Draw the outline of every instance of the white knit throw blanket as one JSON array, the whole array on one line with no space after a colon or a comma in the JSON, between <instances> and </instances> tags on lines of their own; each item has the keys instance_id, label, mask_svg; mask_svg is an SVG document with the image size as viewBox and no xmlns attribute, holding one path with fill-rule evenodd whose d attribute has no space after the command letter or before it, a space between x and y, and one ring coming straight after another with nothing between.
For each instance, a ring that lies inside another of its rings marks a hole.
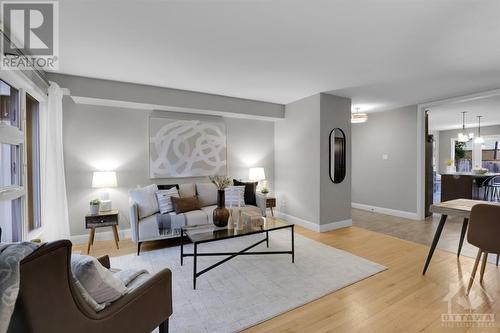
<instances>
[{"instance_id":1,"label":"white knit throw blanket","mask_svg":"<svg viewBox=\"0 0 500 333\"><path fill-rule=\"evenodd\" d=\"M13 313L19 291L20 277L20 262L37 248L41 245L39 244L27 242L21 243L0 243L0 333L5 333L8 329L11 317Z\"/></svg>"}]
</instances>

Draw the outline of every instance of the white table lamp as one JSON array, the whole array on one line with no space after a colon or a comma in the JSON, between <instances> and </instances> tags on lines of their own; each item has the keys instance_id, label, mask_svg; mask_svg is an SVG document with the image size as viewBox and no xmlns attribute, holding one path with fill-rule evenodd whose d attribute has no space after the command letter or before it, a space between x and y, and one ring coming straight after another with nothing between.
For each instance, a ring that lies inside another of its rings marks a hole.
<instances>
[{"instance_id":1,"label":"white table lamp","mask_svg":"<svg viewBox=\"0 0 500 333\"><path fill-rule=\"evenodd\" d=\"M249 171L249 180L252 181L262 182L262 187L261 185L260 189L265 188L267 188L267 183L265 175L265 172L263 167L256 167L254 168L250 168Z\"/></svg>"},{"instance_id":2,"label":"white table lamp","mask_svg":"<svg viewBox=\"0 0 500 333\"><path fill-rule=\"evenodd\" d=\"M109 191L105 190L108 188L117 187L117 183L116 174L114 171L96 171L93 173L92 186L94 188L102 188L101 194L100 205L100 211L108 211L112 209L112 203L109 197Z\"/></svg>"}]
</instances>

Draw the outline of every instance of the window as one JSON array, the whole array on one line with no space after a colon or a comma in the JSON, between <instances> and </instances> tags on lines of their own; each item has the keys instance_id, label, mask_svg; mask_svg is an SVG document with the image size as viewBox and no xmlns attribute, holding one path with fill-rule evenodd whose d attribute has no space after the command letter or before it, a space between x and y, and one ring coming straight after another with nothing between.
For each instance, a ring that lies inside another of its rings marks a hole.
<instances>
[{"instance_id":1,"label":"window","mask_svg":"<svg viewBox=\"0 0 500 333\"><path fill-rule=\"evenodd\" d=\"M24 190L22 186L23 182L21 168L22 163L21 146L24 140L23 134L20 128L20 105L19 92L4 82L0 80L0 226L2 229L2 241L21 241L23 232L22 217L22 198L24 194Z\"/></svg>"},{"instance_id":2,"label":"window","mask_svg":"<svg viewBox=\"0 0 500 333\"><path fill-rule=\"evenodd\" d=\"M30 95L16 89L0 79L0 226L2 230L2 240L7 242L24 240L30 237L30 232L41 228L40 176L39 117L40 103ZM25 106L24 110L21 105Z\"/></svg>"},{"instance_id":3,"label":"window","mask_svg":"<svg viewBox=\"0 0 500 333\"><path fill-rule=\"evenodd\" d=\"M39 135L39 102L28 94L26 94L26 150L27 178L28 182L27 187L27 222L28 232L41 228L40 192L40 171L39 164L40 158Z\"/></svg>"}]
</instances>

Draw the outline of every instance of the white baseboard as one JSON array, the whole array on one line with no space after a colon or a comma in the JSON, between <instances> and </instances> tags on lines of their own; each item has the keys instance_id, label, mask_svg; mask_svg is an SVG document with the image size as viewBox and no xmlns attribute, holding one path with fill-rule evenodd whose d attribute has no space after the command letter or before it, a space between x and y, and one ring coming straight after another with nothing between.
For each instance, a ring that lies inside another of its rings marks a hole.
<instances>
[{"instance_id":1,"label":"white baseboard","mask_svg":"<svg viewBox=\"0 0 500 333\"><path fill-rule=\"evenodd\" d=\"M360 209L362 210L379 213L398 217L415 220L420 220L416 212L412 212L397 210L381 207L367 205L353 202L352 204L352 208Z\"/></svg>"},{"instance_id":2,"label":"white baseboard","mask_svg":"<svg viewBox=\"0 0 500 333\"><path fill-rule=\"evenodd\" d=\"M112 231L105 231L99 232L97 228L96 231L95 236L95 240L110 240L114 239L114 237ZM73 244L84 244L88 243L89 236L88 234L84 234L82 235L76 235L70 236L70 239ZM122 230L118 230L118 232L120 239L131 238L131 230L129 229L124 229Z\"/></svg>"},{"instance_id":3,"label":"white baseboard","mask_svg":"<svg viewBox=\"0 0 500 333\"><path fill-rule=\"evenodd\" d=\"M352 226L352 219L348 219L346 220L340 221L328 223L329 224L323 224L319 226L320 232L325 232L342 228Z\"/></svg>"},{"instance_id":4,"label":"white baseboard","mask_svg":"<svg viewBox=\"0 0 500 333\"><path fill-rule=\"evenodd\" d=\"M324 232L346 227L352 226L352 219L342 221L334 222L326 224L320 225L316 223L309 221L290 215L277 211L275 214L276 216L284 219L290 222L301 226L307 229L317 232Z\"/></svg>"}]
</instances>

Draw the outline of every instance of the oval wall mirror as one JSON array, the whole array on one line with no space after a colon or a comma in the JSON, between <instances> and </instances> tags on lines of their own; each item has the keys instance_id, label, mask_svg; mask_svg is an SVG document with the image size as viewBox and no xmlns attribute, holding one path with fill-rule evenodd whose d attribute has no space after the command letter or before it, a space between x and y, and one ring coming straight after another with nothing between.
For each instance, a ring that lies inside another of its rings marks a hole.
<instances>
[{"instance_id":1,"label":"oval wall mirror","mask_svg":"<svg viewBox=\"0 0 500 333\"><path fill-rule=\"evenodd\" d=\"M338 128L334 128L330 133L329 138L329 175L332 182L336 184L340 183L344 180L346 173L346 139L345 134L342 129Z\"/></svg>"}]
</instances>

